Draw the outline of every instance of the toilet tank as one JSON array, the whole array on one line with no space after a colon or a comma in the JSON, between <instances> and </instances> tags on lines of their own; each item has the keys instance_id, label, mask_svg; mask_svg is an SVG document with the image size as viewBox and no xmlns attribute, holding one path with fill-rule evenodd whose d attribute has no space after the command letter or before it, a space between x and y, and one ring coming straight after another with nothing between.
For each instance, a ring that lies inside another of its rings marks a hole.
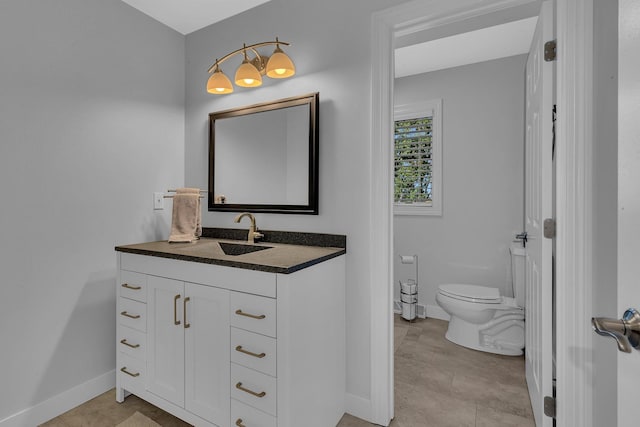
<instances>
[{"instance_id":1,"label":"toilet tank","mask_svg":"<svg viewBox=\"0 0 640 427\"><path fill-rule=\"evenodd\" d=\"M524 307L525 303L525 265L526 249L522 247L522 243L512 243L510 247L511 262L512 284L513 294L517 304L520 307Z\"/></svg>"}]
</instances>

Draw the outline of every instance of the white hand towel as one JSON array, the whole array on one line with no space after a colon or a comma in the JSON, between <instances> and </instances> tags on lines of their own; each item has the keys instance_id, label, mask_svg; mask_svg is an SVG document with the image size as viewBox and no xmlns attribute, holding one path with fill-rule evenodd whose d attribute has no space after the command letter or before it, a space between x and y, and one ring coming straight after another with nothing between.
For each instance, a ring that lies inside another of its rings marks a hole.
<instances>
[{"instance_id":1,"label":"white hand towel","mask_svg":"<svg viewBox=\"0 0 640 427\"><path fill-rule=\"evenodd\" d=\"M168 242L191 242L198 239L202 235L201 221L200 198L200 191L196 188L181 188L176 190L176 194L173 197L172 223L170 236Z\"/></svg>"}]
</instances>

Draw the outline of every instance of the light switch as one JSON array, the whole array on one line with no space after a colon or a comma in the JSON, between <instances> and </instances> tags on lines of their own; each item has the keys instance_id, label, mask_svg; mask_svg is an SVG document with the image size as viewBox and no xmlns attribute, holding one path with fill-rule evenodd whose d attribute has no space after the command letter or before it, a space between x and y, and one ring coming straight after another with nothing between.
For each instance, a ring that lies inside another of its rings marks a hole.
<instances>
[{"instance_id":1,"label":"light switch","mask_svg":"<svg viewBox=\"0 0 640 427\"><path fill-rule=\"evenodd\" d=\"M164 193L160 192L154 192L154 210L163 210L164 208Z\"/></svg>"}]
</instances>

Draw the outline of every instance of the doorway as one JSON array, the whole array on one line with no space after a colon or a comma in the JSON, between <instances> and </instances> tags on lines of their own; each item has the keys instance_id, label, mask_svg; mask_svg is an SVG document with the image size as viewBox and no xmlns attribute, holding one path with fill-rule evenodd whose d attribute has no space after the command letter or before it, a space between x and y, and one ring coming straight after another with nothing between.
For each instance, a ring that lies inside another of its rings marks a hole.
<instances>
[{"instance_id":1,"label":"doorway","mask_svg":"<svg viewBox=\"0 0 640 427\"><path fill-rule=\"evenodd\" d=\"M475 0L457 2L455 10L448 2L434 2L428 6L416 1L393 9L393 13L382 12L373 16L373 45L380 47L372 51L374 89L372 93L372 192L372 231L371 240L373 249L371 268L375 288L380 290L371 292L373 312L379 314L372 318L372 330L377 331L372 337L372 410L374 422L385 425L393 416L393 352L393 339L391 302L393 298L393 289L388 285L394 282L392 262L394 258L391 243L393 239L392 182L391 158L392 150L389 143L392 133L388 117L392 117L393 101L393 67L389 67L393 48L400 44L408 45L426 37L433 39L494 25L498 23L536 15L539 9L539 3L535 1L503 1L480 5Z\"/></svg>"},{"instance_id":2,"label":"doorway","mask_svg":"<svg viewBox=\"0 0 640 427\"><path fill-rule=\"evenodd\" d=\"M414 279L413 265L403 265L401 256L417 255L419 267L417 314L428 317L427 324L439 325L434 319L449 320L449 315L435 302L439 284L462 283L497 289L501 297L514 298L511 251L522 251L522 243L514 238L524 230L525 126L525 68L537 21L537 12L521 9L518 15L512 11L484 16L483 28L458 26L457 34L417 43L416 36L407 47L397 40L394 91L396 130L396 173L412 173L425 163L425 178L417 182L410 180L407 186L410 190L425 184L428 203L403 202L414 193L404 190L404 180L395 185L393 230L394 276L394 307L408 305L400 302L399 280ZM425 360L424 369L413 373L416 380L426 372L439 371L440 400L451 394L460 408L472 401L478 405L478 418L487 417L487 408L492 407L493 420L512 418L522 425L528 425L532 416L527 390L520 387L524 382L524 365L518 365L523 359L493 358L486 354L434 340L431 336L423 335L417 340L431 343L437 352L425 347L414 355L416 361ZM419 162L413 148L410 152L405 146L405 126L422 116L407 116L410 106L434 100L443 107L432 110L432 126L425 129L424 143L411 138L410 147L423 143L420 154L432 152ZM396 323L395 383L400 397L406 387L407 353L414 343L405 339L407 349L397 347L403 332L402 323ZM487 336L496 353L512 354L524 345L524 331L520 326L521 345L517 345L517 333ZM467 362L453 365L446 362L465 355ZM512 391L504 395L492 395L495 388ZM523 288L519 293L519 306L524 307ZM482 348L480 339L466 345ZM475 394L474 389L483 389L485 394ZM432 212L429 206L443 207ZM418 333L420 329L409 327L411 332ZM419 321L417 325L424 328L425 322ZM524 283L524 274L517 282Z\"/></svg>"},{"instance_id":3,"label":"doorway","mask_svg":"<svg viewBox=\"0 0 640 427\"><path fill-rule=\"evenodd\" d=\"M592 0L556 0L558 52L571 52L564 56L558 69L558 118L556 155L557 177L556 193L558 221L564 225L558 228L556 238L557 258L556 279L563 284L556 289L557 311L557 353L557 386L556 397L560 403L556 417L558 425L591 427L594 408L591 317L594 303L593 297L594 233L592 210L594 185L592 165L594 156L593 109L593 67L594 29ZM530 6L537 2L501 0L482 2L475 0L460 0L453 5L446 1L414 1L374 14L372 21L372 48L371 183L371 243L370 260L372 284L371 303L372 311L371 334L371 420L385 426L393 416L393 371L392 290L389 285L393 280L391 244L392 239L391 182L388 142L391 137L390 120L392 109L393 84L390 63L395 37L410 37L416 33L514 7Z\"/></svg>"}]
</instances>

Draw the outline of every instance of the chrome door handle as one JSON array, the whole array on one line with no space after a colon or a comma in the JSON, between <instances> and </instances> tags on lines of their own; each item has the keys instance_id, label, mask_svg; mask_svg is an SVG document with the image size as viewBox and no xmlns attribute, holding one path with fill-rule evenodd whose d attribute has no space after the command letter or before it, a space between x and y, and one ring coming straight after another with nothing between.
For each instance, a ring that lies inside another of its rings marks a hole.
<instances>
[{"instance_id":1,"label":"chrome door handle","mask_svg":"<svg viewBox=\"0 0 640 427\"><path fill-rule=\"evenodd\" d=\"M640 347L640 314L636 309L630 308L624 312L622 319L598 318L596 317L592 318L592 326L595 332L603 336L609 336L615 339L617 343L619 351L630 353L632 349Z\"/></svg>"}]
</instances>

